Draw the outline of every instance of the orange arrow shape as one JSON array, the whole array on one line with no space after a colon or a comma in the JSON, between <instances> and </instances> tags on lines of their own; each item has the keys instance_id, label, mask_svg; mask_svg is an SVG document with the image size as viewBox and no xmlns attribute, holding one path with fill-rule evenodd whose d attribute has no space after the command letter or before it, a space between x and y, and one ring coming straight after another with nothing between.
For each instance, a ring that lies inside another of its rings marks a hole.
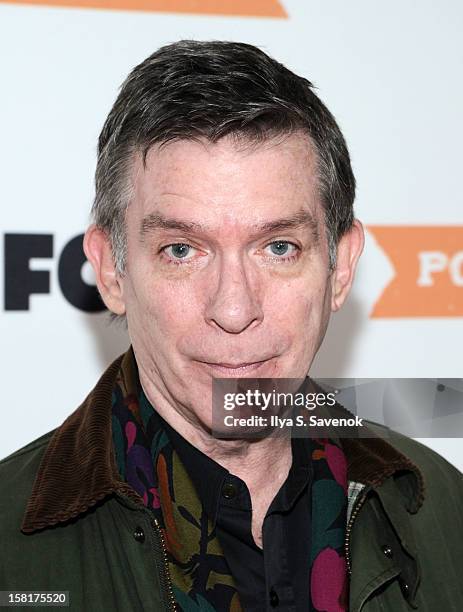
<instances>
[{"instance_id":1,"label":"orange arrow shape","mask_svg":"<svg viewBox=\"0 0 463 612\"><path fill-rule=\"evenodd\" d=\"M395 270L395 276L383 291L370 314L371 318L396 317L463 317L463 226L369 226L367 227L390 260Z\"/></svg>"},{"instance_id":2,"label":"orange arrow shape","mask_svg":"<svg viewBox=\"0 0 463 612\"><path fill-rule=\"evenodd\" d=\"M8 0L8 3L36 5L44 5L52 7L67 7L138 11L200 14L258 17L266 17L287 18L287 14L284 8L278 0Z\"/></svg>"}]
</instances>

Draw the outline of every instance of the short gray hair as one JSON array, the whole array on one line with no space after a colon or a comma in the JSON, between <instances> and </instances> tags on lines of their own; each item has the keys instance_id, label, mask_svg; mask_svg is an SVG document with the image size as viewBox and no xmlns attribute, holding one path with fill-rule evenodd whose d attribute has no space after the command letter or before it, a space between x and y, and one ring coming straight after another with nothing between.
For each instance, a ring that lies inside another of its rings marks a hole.
<instances>
[{"instance_id":1,"label":"short gray hair","mask_svg":"<svg viewBox=\"0 0 463 612\"><path fill-rule=\"evenodd\" d=\"M145 166L148 151L154 145L182 139L193 140L206 139L214 143L228 134L258 142L280 135L301 131L308 135L316 153L320 196L323 204L331 268L335 266L338 241L353 223L353 204L355 197L355 181L345 140L333 116L314 92L312 83L292 72L258 48L249 44L223 41L210 42L183 40L160 48L132 70L124 82L99 136L95 185L96 191L92 211L95 222L109 237L117 270L123 275L125 269L127 245L125 219L133 188L130 177L136 154L141 154Z\"/></svg>"}]
</instances>

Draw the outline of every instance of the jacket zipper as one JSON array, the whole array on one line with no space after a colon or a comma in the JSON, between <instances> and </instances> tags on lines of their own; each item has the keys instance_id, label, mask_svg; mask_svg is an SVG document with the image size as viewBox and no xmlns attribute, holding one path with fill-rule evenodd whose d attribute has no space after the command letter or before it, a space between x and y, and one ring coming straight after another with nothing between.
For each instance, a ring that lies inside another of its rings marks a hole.
<instances>
[{"instance_id":1,"label":"jacket zipper","mask_svg":"<svg viewBox=\"0 0 463 612\"><path fill-rule=\"evenodd\" d=\"M356 518L359 512L365 501L367 496L365 492L363 492L351 514L346 530L345 539L345 555L348 572L350 576L352 573L350 553L350 536L353 525Z\"/></svg>"},{"instance_id":2,"label":"jacket zipper","mask_svg":"<svg viewBox=\"0 0 463 612\"><path fill-rule=\"evenodd\" d=\"M164 570L165 580L167 585L167 589L169 601L169 608L172 612L176 612L176 604L175 599L173 594L173 590L171 578L169 569L169 565L166 545L163 533L157 518L153 518L153 522L159 535L160 540L163 552Z\"/></svg>"}]
</instances>

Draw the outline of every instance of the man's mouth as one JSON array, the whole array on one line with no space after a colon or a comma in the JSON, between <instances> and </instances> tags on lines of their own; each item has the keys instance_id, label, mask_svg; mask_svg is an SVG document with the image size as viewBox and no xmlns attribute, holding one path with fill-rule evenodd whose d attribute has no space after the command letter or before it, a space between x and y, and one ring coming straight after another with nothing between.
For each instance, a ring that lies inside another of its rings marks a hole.
<instances>
[{"instance_id":1,"label":"man's mouth","mask_svg":"<svg viewBox=\"0 0 463 612\"><path fill-rule=\"evenodd\" d=\"M257 375L261 368L270 362L272 358L252 362L227 363L223 362L218 363L214 363L202 361L200 362L210 370L218 377L239 377L245 374L256 373Z\"/></svg>"}]
</instances>

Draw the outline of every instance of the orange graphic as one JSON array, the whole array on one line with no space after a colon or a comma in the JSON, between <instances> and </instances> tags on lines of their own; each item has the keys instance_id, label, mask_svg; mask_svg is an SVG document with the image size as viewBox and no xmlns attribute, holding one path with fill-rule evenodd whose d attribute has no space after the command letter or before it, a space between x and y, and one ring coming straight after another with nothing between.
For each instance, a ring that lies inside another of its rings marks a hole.
<instances>
[{"instance_id":1,"label":"orange graphic","mask_svg":"<svg viewBox=\"0 0 463 612\"><path fill-rule=\"evenodd\" d=\"M287 14L279 0L8 0L8 3L35 5L43 5L55 7L93 8L102 9L163 12L237 16L286 18Z\"/></svg>"},{"instance_id":2,"label":"orange graphic","mask_svg":"<svg viewBox=\"0 0 463 612\"><path fill-rule=\"evenodd\" d=\"M368 226L368 229L389 258L395 270L395 276L386 287L374 306L370 316L374 318L393 317L456 317L463 316L463 226Z\"/></svg>"}]
</instances>

